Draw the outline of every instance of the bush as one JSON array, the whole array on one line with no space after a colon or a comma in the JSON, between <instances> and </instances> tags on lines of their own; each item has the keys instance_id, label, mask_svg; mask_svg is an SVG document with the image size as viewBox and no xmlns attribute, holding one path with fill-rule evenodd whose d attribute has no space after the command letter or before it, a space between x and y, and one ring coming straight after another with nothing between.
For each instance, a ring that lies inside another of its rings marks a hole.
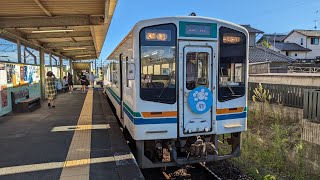
<instances>
[{"instance_id":1,"label":"bush","mask_svg":"<svg viewBox=\"0 0 320 180\"><path fill-rule=\"evenodd\" d=\"M253 101L254 107L249 109L248 120L248 124L249 130L242 135L242 143L241 156L232 160L233 162L244 171L256 179L270 180L277 179L318 179L317 172L312 172L310 168L306 167L304 145L300 138L300 127L296 119L291 119L283 113L282 105L276 112L270 105L269 101L271 97L268 91L259 83L259 87L254 89ZM295 154L293 158L289 155Z\"/></svg>"}]
</instances>

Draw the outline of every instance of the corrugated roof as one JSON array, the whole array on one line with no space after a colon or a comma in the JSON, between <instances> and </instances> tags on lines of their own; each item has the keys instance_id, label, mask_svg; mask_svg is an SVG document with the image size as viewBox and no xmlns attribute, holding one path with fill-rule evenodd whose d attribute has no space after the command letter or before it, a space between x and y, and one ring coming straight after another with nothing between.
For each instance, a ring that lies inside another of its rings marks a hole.
<instances>
[{"instance_id":1,"label":"corrugated roof","mask_svg":"<svg viewBox=\"0 0 320 180\"><path fill-rule=\"evenodd\" d=\"M306 48L303 47L295 43L285 42L276 42L275 45L276 48L282 51L311 51L310 49Z\"/></svg>"},{"instance_id":2,"label":"corrugated roof","mask_svg":"<svg viewBox=\"0 0 320 180\"><path fill-rule=\"evenodd\" d=\"M249 25L240 25L243 26L245 28L246 28L249 33L261 33L259 34L265 33L263 31L253 28Z\"/></svg>"},{"instance_id":3,"label":"corrugated roof","mask_svg":"<svg viewBox=\"0 0 320 180\"><path fill-rule=\"evenodd\" d=\"M1 0L0 11L0 29L7 31L6 35L13 34L50 50L74 60L89 59L94 59L99 57L116 6L118 0ZM65 32L33 33L33 31L56 30L66 29L73 30L70 32ZM68 48L79 48L72 50L64 50Z\"/></svg>"},{"instance_id":4,"label":"corrugated roof","mask_svg":"<svg viewBox=\"0 0 320 180\"><path fill-rule=\"evenodd\" d=\"M260 62L264 62L268 61L273 62L289 62L294 60L291 58L274 51L269 49L262 46L254 46L249 48L249 62L251 63Z\"/></svg>"}]
</instances>

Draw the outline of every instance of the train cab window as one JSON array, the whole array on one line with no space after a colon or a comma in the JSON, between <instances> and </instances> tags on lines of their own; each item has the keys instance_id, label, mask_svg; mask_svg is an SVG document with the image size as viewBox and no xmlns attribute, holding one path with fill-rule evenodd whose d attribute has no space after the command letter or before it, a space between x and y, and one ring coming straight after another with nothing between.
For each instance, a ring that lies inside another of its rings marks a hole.
<instances>
[{"instance_id":1,"label":"train cab window","mask_svg":"<svg viewBox=\"0 0 320 180\"><path fill-rule=\"evenodd\" d=\"M246 36L242 33L225 27L221 27L219 31L220 44L219 53L219 81L218 96L218 100L221 102L233 99L244 96L245 92L246 66Z\"/></svg>"},{"instance_id":2,"label":"train cab window","mask_svg":"<svg viewBox=\"0 0 320 180\"><path fill-rule=\"evenodd\" d=\"M188 90L192 90L197 87L200 86L204 86L208 87L208 58L209 54L205 52L188 52L186 56L186 87Z\"/></svg>"},{"instance_id":3,"label":"train cab window","mask_svg":"<svg viewBox=\"0 0 320 180\"><path fill-rule=\"evenodd\" d=\"M141 77L140 90L140 97L142 100L170 104L174 104L176 101L176 77L175 73L176 55L176 26L173 24L164 24L162 25L152 26L144 28L140 31L140 67L141 71L140 73Z\"/></svg>"}]
</instances>

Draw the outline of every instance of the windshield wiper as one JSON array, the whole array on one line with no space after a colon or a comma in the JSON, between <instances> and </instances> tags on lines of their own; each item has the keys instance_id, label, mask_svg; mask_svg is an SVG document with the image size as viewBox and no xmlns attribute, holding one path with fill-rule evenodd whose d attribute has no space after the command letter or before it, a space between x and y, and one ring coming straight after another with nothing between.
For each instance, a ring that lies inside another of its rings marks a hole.
<instances>
[{"instance_id":1,"label":"windshield wiper","mask_svg":"<svg viewBox=\"0 0 320 180\"><path fill-rule=\"evenodd\" d=\"M159 96L157 97L160 98L161 97L165 89L166 89L170 86L168 85L171 85L171 83L170 79L169 79L166 87L163 88Z\"/></svg>"}]
</instances>

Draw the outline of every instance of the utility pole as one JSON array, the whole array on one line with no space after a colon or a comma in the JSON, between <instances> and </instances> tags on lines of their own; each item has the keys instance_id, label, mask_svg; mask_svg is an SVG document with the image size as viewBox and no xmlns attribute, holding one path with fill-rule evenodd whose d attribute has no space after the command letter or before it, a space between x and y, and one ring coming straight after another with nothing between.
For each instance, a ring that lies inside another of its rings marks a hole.
<instances>
[{"instance_id":1,"label":"utility pole","mask_svg":"<svg viewBox=\"0 0 320 180\"><path fill-rule=\"evenodd\" d=\"M317 29L318 15L319 11L320 12L318 9L315 13L316 15L316 17L314 21L315 23L314 29L316 30Z\"/></svg>"},{"instance_id":2,"label":"utility pole","mask_svg":"<svg viewBox=\"0 0 320 180\"><path fill-rule=\"evenodd\" d=\"M97 76L97 61L96 63L97 59L95 59L95 76Z\"/></svg>"},{"instance_id":3,"label":"utility pole","mask_svg":"<svg viewBox=\"0 0 320 180\"><path fill-rule=\"evenodd\" d=\"M273 45L273 49L275 52L275 44L276 32L274 34L274 38L273 42L274 40Z\"/></svg>"}]
</instances>

